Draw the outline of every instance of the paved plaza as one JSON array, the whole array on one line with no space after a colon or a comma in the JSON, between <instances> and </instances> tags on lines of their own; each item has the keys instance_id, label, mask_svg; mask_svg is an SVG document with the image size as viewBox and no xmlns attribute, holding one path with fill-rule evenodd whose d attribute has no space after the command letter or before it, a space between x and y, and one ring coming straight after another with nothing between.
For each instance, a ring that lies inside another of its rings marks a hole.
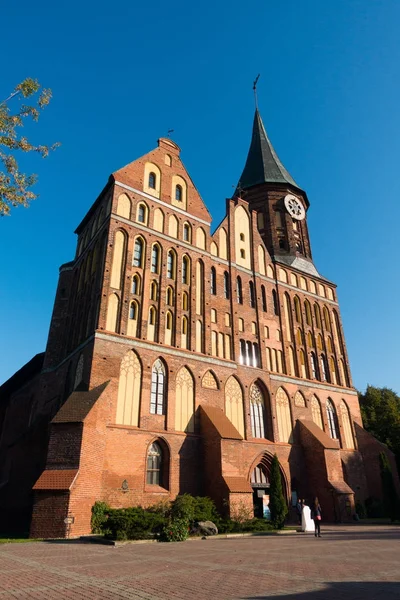
<instances>
[{"instance_id":1,"label":"paved plaza","mask_svg":"<svg viewBox=\"0 0 400 600\"><path fill-rule=\"evenodd\" d=\"M321 540L305 534L196 541L165 544L132 544L116 547L69 541L0 545L0 600L22 599L37 600L69 599L80 600L108 599L117 600L210 600L264 599L272 597L287 600L298 598L306 600L367 600L378 598L382 600L400 600L400 527L380 526L347 526L326 529Z\"/></svg>"}]
</instances>

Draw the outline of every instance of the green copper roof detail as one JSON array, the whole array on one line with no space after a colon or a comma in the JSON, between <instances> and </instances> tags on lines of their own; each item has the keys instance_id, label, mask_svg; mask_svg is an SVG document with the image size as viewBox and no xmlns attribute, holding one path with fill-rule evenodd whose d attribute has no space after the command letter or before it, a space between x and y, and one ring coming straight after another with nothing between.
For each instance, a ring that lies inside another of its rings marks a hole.
<instances>
[{"instance_id":1,"label":"green copper roof detail","mask_svg":"<svg viewBox=\"0 0 400 600\"><path fill-rule=\"evenodd\" d=\"M300 189L283 165L279 159L267 135L260 115L258 109L256 109L253 125L252 138L245 166L236 189L246 189L255 185L265 183L274 183L289 184Z\"/></svg>"}]
</instances>

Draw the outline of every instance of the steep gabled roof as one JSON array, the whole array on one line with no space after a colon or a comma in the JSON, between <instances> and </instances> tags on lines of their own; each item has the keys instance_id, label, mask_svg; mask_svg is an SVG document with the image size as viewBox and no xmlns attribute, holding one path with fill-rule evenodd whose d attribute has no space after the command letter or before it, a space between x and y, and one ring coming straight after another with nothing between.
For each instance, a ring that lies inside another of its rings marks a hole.
<instances>
[{"instance_id":1,"label":"steep gabled roof","mask_svg":"<svg viewBox=\"0 0 400 600\"><path fill-rule=\"evenodd\" d=\"M245 166L236 189L246 189L255 185L266 183L288 184L300 189L299 187L280 161L268 137L258 109L256 109L253 124L252 138Z\"/></svg>"}]
</instances>

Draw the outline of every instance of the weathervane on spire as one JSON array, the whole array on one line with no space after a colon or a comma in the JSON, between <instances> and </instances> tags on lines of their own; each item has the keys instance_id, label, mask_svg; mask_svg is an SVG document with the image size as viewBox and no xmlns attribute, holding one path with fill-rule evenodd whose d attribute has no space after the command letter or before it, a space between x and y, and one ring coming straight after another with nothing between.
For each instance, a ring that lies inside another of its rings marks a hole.
<instances>
[{"instance_id":1,"label":"weathervane on spire","mask_svg":"<svg viewBox=\"0 0 400 600\"><path fill-rule=\"evenodd\" d=\"M258 109L258 104L257 91L256 87L257 87L258 80L260 76L260 74L259 73L253 83L253 89L254 93L255 105L256 109Z\"/></svg>"}]
</instances>

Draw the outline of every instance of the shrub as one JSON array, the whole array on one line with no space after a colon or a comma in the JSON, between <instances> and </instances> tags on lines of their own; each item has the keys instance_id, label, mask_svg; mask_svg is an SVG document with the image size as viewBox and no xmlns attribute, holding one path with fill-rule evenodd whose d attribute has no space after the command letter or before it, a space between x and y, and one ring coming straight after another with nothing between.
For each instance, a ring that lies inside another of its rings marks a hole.
<instances>
[{"instance_id":1,"label":"shrub","mask_svg":"<svg viewBox=\"0 0 400 600\"><path fill-rule=\"evenodd\" d=\"M120 540L125 539L148 539L154 537L155 534L161 531L165 523L165 519L162 514L145 510L141 507L134 507L126 509L111 509L109 513L107 524L108 536L114 539Z\"/></svg>"},{"instance_id":2,"label":"shrub","mask_svg":"<svg viewBox=\"0 0 400 600\"><path fill-rule=\"evenodd\" d=\"M275 454L271 462L270 483L270 497L269 506L271 514L271 521L274 527L278 529L283 528L285 519L288 512L288 508L283 494L281 476L279 462L277 455Z\"/></svg>"},{"instance_id":3,"label":"shrub","mask_svg":"<svg viewBox=\"0 0 400 600\"><path fill-rule=\"evenodd\" d=\"M171 516L173 520L178 519L185 519L189 522L193 522L194 518L195 510L195 501L194 497L188 494L184 494L182 495L178 495L172 503L171 508Z\"/></svg>"},{"instance_id":4,"label":"shrub","mask_svg":"<svg viewBox=\"0 0 400 600\"><path fill-rule=\"evenodd\" d=\"M184 518L179 518L177 517L164 524L161 533L160 537L160 541L165 542L175 542L184 541L188 538L189 532L189 521Z\"/></svg>"},{"instance_id":5,"label":"shrub","mask_svg":"<svg viewBox=\"0 0 400 600\"><path fill-rule=\"evenodd\" d=\"M96 534L100 534L104 533L105 525L108 519L108 515L111 509L107 503L98 501L92 506L91 529L92 533Z\"/></svg>"},{"instance_id":6,"label":"shrub","mask_svg":"<svg viewBox=\"0 0 400 600\"><path fill-rule=\"evenodd\" d=\"M193 498L194 502L194 510L193 519L195 522L204 521L210 521L215 522L219 517L214 502L210 498L198 496Z\"/></svg>"}]
</instances>

